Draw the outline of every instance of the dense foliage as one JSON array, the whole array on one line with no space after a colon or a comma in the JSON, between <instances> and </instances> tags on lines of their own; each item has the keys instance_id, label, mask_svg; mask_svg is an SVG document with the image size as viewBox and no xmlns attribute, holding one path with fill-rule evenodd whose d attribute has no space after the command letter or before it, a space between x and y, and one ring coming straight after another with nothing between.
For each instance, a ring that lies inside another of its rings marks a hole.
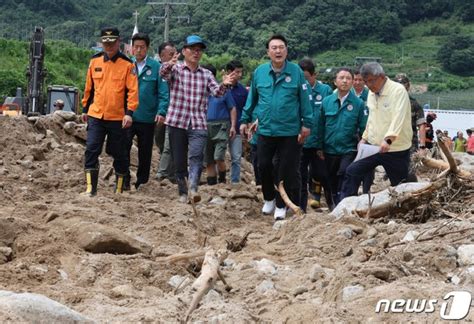
<instances>
[{"instance_id":1,"label":"dense foliage","mask_svg":"<svg viewBox=\"0 0 474 324\"><path fill-rule=\"evenodd\" d=\"M454 16L469 21L474 7L470 1L452 0L433 0L429 1L409 0L392 1L388 0L244 0L233 1L213 0L188 0L189 6L177 5L173 7L170 38L178 43L189 33L199 33L211 43L210 50L211 55L226 53L243 57L261 58L265 53L264 44L269 35L276 32L286 35L290 41L293 58L316 54L325 50L350 46L353 42L369 39L385 43L400 41L400 33L403 26L425 19ZM147 6L148 0L108 0L100 1L78 0L3 0L0 9L4 18L0 22L0 36L8 38L24 38L33 30L34 24L46 27L49 37L55 39L66 39L79 45L92 45L97 38L99 28L108 25L116 25L120 28L125 39L129 38L134 24L132 13L138 9L140 29L151 34L155 40L155 45L162 41L163 20L156 20L156 24L151 24L150 16L163 16L163 5ZM185 21L177 21L176 16L190 15L189 24Z\"/></svg>"},{"instance_id":2,"label":"dense foliage","mask_svg":"<svg viewBox=\"0 0 474 324\"><path fill-rule=\"evenodd\" d=\"M464 35L453 35L443 44L438 53L438 58L446 69L453 73L461 75L470 75L474 74L474 36Z\"/></svg>"},{"instance_id":3,"label":"dense foliage","mask_svg":"<svg viewBox=\"0 0 474 324\"><path fill-rule=\"evenodd\" d=\"M46 44L45 59L46 76L45 81L45 85L66 85L75 86L81 89L84 87L85 79L85 72L87 68L89 60L93 52L89 50L78 48L72 43L64 41L48 41ZM13 96L18 86L25 90L27 84L26 73L28 65L29 49L29 43L12 40L0 39L0 98L4 96Z\"/></svg>"},{"instance_id":4,"label":"dense foliage","mask_svg":"<svg viewBox=\"0 0 474 324\"><path fill-rule=\"evenodd\" d=\"M471 1L451 0L432 0L428 1L408 0L393 1L385 0L241 0L233 1L211 0L187 0L188 6L173 5L170 23L170 39L181 46L186 34L197 33L204 37L210 45L202 63L213 63L219 70L232 58L241 58L245 67L244 83L248 81L252 71L265 57L265 43L270 34L282 33L289 39L290 59L297 60L305 56L315 58L320 69L320 78L330 83L334 67L345 65L354 66L356 57L380 57L389 76L399 72L408 73L414 82L427 84L430 91L462 90L474 87L474 71L474 20L474 5ZM28 63L28 43L35 25L44 26L47 45L46 66L48 70L46 84L66 84L83 88L85 72L91 52L89 48L96 44L101 26L114 25L120 29L124 42L130 38L134 23L132 12L139 11L138 30L151 34L154 51L163 40L164 20L155 20L155 24L151 24L150 16L164 16L163 5L149 5L147 0L107 0L99 1L77 0L2 0L0 4L1 19L0 24L0 96L13 95L17 86L26 87L25 71ZM177 16L187 16L191 19L178 21Z\"/></svg>"}]
</instances>

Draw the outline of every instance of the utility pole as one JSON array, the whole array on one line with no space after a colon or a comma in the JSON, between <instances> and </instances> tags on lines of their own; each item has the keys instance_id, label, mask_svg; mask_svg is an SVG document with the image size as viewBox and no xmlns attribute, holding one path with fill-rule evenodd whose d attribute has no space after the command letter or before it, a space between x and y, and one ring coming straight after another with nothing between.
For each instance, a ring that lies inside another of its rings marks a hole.
<instances>
[{"instance_id":1,"label":"utility pole","mask_svg":"<svg viewBox=\"0 0 474 324\"><path fill-rule=\"evenodd\" d=\"M147 4L152 6L153 10L155 5L163 5L164 7L165 13L164 11L164 16L153 16L149 17L152 21L152 23L154 23L156 18L157 19L164 19L165 23L164 34L164 40L165 42L169 41L169 22L170 16L172 9L173 6L180 5L190 5L186 2L179 2L166 1L162 2L148 2ZM189 21L189 16L178 16L175 18L181 19L185 19Z\"/></svg>"},{"instance_id":2,"label":"utility pole","mask_svg":"<svg viewBox=\"0 0 474 324\"><path fill-rule=\"evenodd\" d=\"M137 26L139 13L138 12L136 9L135 12L132 14L135 18L135 26Z\"/></svg>"}]
</instances>

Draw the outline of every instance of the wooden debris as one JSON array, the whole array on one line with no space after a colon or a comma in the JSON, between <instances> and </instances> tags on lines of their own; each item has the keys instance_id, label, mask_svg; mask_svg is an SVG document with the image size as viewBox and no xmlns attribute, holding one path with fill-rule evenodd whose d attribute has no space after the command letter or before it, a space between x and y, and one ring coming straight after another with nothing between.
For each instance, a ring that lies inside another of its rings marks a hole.
<instances>
[{"instance_id":1,"label":"wooden debris","mask_svg":"<svg viewBox=\"0 0 474 324\"><path fill-rule=\"evenodd\" d=\"M247 192L239 191L231 194L230 197L232 199L240 199L238 198L250 199L258 202L259 200L258 196L252 193L253 192Z\"/></svg>"},{"instance_id":2,"label":"wooden debris","mask_svg":"<svg viewBox=\"0 0 474 324\"><path fill-rule=\"evenodd\" d=\"M205 250L199 250L194 252L175 254L167 257L155 259L158 262L174 263L182 261L187 261L194 258L197 258L205 256L206 252Z\"/></svg>"},{"instance_id":3,"label":"wooden debris","mask_svg":"<svg viewBox=\"0 0 474 324\"><path fill-rule=\"evenodd\" d=\"M237 244L232 241L227 241L226 239L227 246L227 250L231 251L232 252L237 252L242 250L246 245L247 239L249 235L250 233L251 235L251 231L248 231Z\"/></svg>"},{"instance_id":4,"label":"wooden debris","mask_svg":"<svg viewBox=\"0 0 474 324\"><path fill-rule=\"evenodd\" d=\"M471 228L466 228L458 230L450 231L441 233L437 233L427 237L418 239L414 241L403 241L394 243L389 245L388 247L390 248L406 244L410 242L422 242L431 240L437 237L443 237L447 235L453 234L462 233L466 231L473 231L474 227L469 227Z\"/></svg>"},{"instance_id":5,"label":"wooden debris","mask_svg":"<svg viewBox=\"0 0 474 324\"><path fill-rule=\"evenodd\" d=\"M287 207L291 209L295 214L299 216L303 214L303 212L300 208L291 201L287 194L285 190L283 181L280 181L280 182L277 188L275 185L275 188L279 193L282 199L285 203Z\"/></svg>"},{"instance_id":6,"label":"wooden debris","mask_svg":"<svg viewBox=\"0 0 474 324\"><path fill-rule=\"evenodd\" d=\"M186 313L184 322L187 323L191 314L197 307L199 303L202 299L214 286L217 280L217 279L221 279L224 283L226 285L226 289L230 289L219 270L220 263L227 257L227 252L222 250L217 253L213 249L207 251L205 255L203 264L201 274L196 280L193 284L192 287L195 292L193 296L192 301Z\"/></svg>"},{"instance_id":7,"label":"wooden debris","mask_svg":"<svg viewBox=\"0 0 474 324\"><path fill-rule=\"evenodd\" d=\"M421 160L424 166L434 169L441 170L443 171L443 176L445 176L450 172L445 172L448 170L452 171L451 166L449 163L439 160L434 159L429 157L422 157ZM471 178L471 173L469 171L463 170L457 167L457 164L456 166L456 175L462 178L466 178L467 180L470 176ZM452 159L452 163L456 164L454 161L454 159L450 153L449 155Z\"/></svg>"},{"instance_id":8,"label":"wooden debris","mask_svg":"<svg viewBox=\"0 0 474 324\"><path fill-rule=\"evenodd\" d=\"M421 198L430 196L434 191L442 187L445 181L441 180L437 182L434 182L426 188L419 190L399 195L393 194L391 199L387 202L377 206L373 206L369 205L369 208L361 209L356 209L355 212L359 217L368 218L378 218L383 217L392 213L406 211L411 209L415 206L418 205Z\"/></svg>"},{"instance_id":9,"label":"wooden debris","mask_svg":"<svg viewBox=\"0 0 474 324\"><path fill-rule=\"evenodd\" d=\"M441 150L444 154L445 155L449 165L449 168L453 173L458 174L459 172L456 162L453 157L450 151L446 146L444 142L443 137L439 137L438 140L438 145L441 149Z\"/></svg>"}]
</instances>

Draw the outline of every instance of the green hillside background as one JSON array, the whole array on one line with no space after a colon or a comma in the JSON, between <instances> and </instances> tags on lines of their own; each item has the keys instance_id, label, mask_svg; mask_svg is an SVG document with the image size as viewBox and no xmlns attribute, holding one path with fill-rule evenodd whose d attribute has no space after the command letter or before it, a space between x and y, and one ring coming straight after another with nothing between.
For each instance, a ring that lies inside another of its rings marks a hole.
<instances>
[{"instance_id":1,"label":"green hillside background","mask_svg":"<svg viewBox=\"0 0 474 324\"><path fill-rule=\"evenodd\" d=\"M180 46L186 35L196 33L204 37L210 45L203 61L221 67L232 58L238 58L245 63L244 83L248 80L253 69L265 59L265 41L272 33L283 33L289 40L289 59L296 61L306 55L316 60L322 81L331 82L333 70L340 66L356 66L356 57L379 57L389 76L402 72L407 73L412 81L415 95L421 102L445 109L474 109L474 3L469 1L421 1L404 0L396 2L384 0L348 1L343 0L269 1L242 0L238 1L187 1L188 5L173 6L170 23L170 39ZM35 25L45 27L46 47L45 64L48 72L45 85L56 84L74 85L83 90L86 68L101 27L111 25L118 26L124 42L129 41L134 25L133 11L138 11L138 29L151 35L153 52L163 40L163 20L157 20L152 24L150 16L163 16L163 5L150 6L147 1L129 0L86 1L82 0L3 0L0 5L0 97L13 96L17 87L25 89L29 42ZM177 16L190 16L178 21Z\"/></svg>"}]
</instances>

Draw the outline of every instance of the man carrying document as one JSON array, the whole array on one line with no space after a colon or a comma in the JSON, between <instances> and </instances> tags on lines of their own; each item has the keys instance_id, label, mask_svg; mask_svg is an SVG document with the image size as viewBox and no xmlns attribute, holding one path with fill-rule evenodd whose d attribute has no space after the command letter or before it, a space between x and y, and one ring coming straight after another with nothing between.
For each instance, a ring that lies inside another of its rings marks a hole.
<instances>
[{"instance_id":1,"label":"man carrying document","mask_svg":"<svg viewBox=\"0 0 474 324\"><path fill-rule=\"evenodd\" d=\"M391 80L386 76L380 63L373 62L362 65L361 74L370 91L367 102L369 110L369 116L366 128L359 144L371 144L379 147L378 153L360 159L354 162L347 168L340 199L356 195L360 183L364 175L379 165L383 166L390 180L392 187L407 179L409 164L409 154L413 134L411 124L411 109L409 97L405 88L400 84Z\"/></svg>"}]
</instances>

